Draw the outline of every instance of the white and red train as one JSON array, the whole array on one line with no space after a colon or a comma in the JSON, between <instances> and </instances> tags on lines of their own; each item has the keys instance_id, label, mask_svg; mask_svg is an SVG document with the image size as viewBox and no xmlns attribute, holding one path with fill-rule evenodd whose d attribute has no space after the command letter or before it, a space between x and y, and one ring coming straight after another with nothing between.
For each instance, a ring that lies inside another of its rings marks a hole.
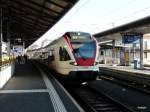
<instances>
[{"instance_id":1,"label":"white and red train","mask_svg":"<svg viewBox=\"0 0 150 112\"><path fill-rule=\"evenodd\" d=\"M35 50L34 51L34 57L42 59L49 67L57 72L60 76L65 77L73 78L90 79L95 79L99 71L99 67L97 66L98 62L98 58L99 48L98 44L96 40L93 36L88 33L82 32L67 32L61 37L56 40L55 40L48 45L46 47Z\"/></svg>"}]
</instances>

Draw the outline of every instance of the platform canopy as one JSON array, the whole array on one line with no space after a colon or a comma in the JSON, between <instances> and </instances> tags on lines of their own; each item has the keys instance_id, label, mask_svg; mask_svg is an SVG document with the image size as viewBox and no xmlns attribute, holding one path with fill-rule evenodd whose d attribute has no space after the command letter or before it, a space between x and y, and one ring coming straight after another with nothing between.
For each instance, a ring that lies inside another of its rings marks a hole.
<instances>
[{"instance_id":1,"label":"platform canopy","mask_svg":"<svg viewBox=\"0 0 150 112\"><path fill-rule=\"evenodd\" d=\"M97 38L97 39L99 42L104 41L116 39L114 40L117 40L119 36L120 38L122 33L127 33L127 32L131 33L144 34L150 33L150 16L146 16L148 17L145 17L141 19L134 21L130 23L129 23L116 27L113 28L102 32L100 32L96 34L93 35Z\"/></svg>"},{"instance_id":2,"label":"platform canopy","mask_svg":"<svg viewBox=\"0 0 150 112\"><path fill-rule=\"evenodd\" d=\"M78 0L0 0L0 5L1 11L0 11L3 24L2 23L3 28L2 26L3 37L4 41L8 41L9 38L11 40L11 44L12 43L18 42L15 40L21 41L25 41L25 47L27 47L30 45L40 37L61 19L64 15L65 14L76 4Z\"/></svg>"}]
</instances>

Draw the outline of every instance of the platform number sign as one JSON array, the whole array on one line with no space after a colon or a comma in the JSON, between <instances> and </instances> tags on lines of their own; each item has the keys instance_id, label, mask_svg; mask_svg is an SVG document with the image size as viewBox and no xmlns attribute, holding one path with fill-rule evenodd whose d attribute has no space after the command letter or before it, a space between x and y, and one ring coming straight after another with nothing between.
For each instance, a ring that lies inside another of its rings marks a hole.
<instances>
[{"instance_id":1,"label":"platform number sign","mask_svg":"<svg viewBox=\"0 0 150 112\"><path fill-rule=\"evenodd\" d=\"M134 33L124 33L120 34L122 35L122 41L124 44L128 44L133 43L140 39L140 37L141 39L143 35L142 34Z\"/></svg>"}]
</instances>

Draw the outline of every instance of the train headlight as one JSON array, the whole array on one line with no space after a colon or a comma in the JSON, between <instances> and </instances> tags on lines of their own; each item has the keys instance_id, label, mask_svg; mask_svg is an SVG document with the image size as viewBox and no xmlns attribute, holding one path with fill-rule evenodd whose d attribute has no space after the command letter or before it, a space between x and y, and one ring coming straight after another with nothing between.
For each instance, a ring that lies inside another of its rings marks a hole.
<instances>
[{"instance_id":1,"label":"train headlight","mask_svg":"<svg viewBox=\"0 0 150 112\"><path fill-rule=\"evenodd\" d=\"M75 62L70 62L71 65L77 66L77 63Z\"/></svg>"},{"instance_id":2,"label":"train headlight","mask_svg":"<svg viewBox=\"0 0 150 112\"><path fill-rule=\"evenodd\" d=\"M98 62L94 62L94 65L98 65Z\"/></svg>"}]
</instances>

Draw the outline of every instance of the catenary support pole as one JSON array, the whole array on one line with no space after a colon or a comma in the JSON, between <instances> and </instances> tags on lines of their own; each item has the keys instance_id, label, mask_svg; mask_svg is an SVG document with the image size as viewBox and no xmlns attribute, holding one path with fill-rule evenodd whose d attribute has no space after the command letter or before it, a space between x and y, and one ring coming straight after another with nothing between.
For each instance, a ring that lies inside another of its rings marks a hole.
<instances>
[{"instance_id":1,"label":"catenary support pole","mask_svg":"<svg viewBox=\"0 0 150 112\"><path fill-rule=\"evenodd\" d=\"M143 50L144 52L143 47L143 33L140 39L140 69L143 69L144 68L143 63Z\"/></svg>"},{"instance_id":2,"label":"catenary support pole","mask_svg":"<svg viewBox=\"0 0 150 112\"><path fill-rule=\"evenodd\" d=\"M112 43L112 65L116 64L115 63L115 40L113 40Z\"/></svg>"}]
</instances>

